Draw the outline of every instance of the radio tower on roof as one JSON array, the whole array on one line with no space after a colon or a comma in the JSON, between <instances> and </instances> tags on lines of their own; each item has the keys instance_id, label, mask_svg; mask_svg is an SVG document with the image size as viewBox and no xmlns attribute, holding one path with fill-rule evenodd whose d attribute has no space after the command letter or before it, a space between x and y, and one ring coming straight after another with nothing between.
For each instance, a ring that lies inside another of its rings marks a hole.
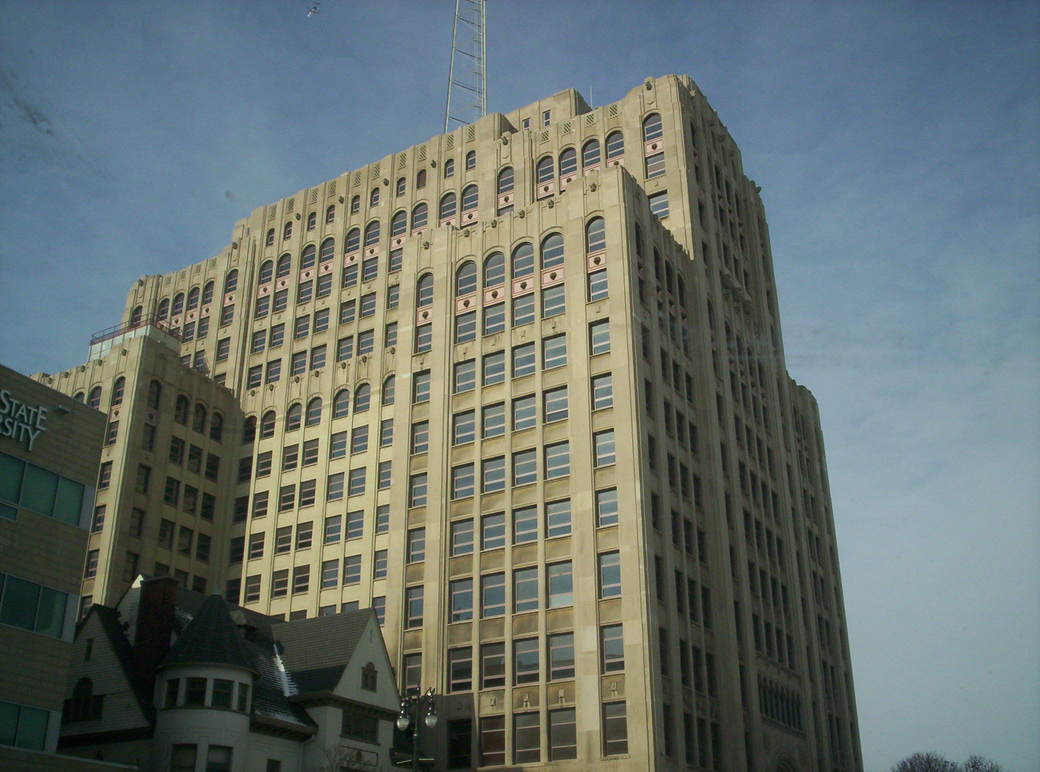
<instances>
[{"instance_id":1,"label":"radio tower on roof","mask_svg":"<svg viewBox=\"0 0 1040 772\"><path fill-rule=\"evenodd\" d=\"M485 57L486 23L485 0L455 0L450 63L444 123L444 133L448 132L456 125L471 123L486 114L486 61Z\"/></svg>"}]
</instances>

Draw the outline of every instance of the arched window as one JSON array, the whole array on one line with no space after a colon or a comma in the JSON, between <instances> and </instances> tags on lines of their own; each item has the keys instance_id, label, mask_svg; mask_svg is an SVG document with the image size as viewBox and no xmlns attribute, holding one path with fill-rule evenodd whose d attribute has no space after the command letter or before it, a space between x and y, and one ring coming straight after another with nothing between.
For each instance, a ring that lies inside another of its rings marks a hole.
<instances>
[{"instance_id":1,"label":"arched window","mask_svg":"<svg viewBox=\"0 0 1040 772\"><path fill-rule=\"evenodd\" d=\"M506 166L499 171L497 179L497 193L500 195L512 191L514 187L514 171L512 166Z\"/></svg>"},{"instance_id":2,"label":"arched window","mask_svg":"<svg viewBox=\"0 0 1040 772\"><path fill-rule=\"evenodd\" d=\"M425 202L421 202L412 209L411 222L411 229L414 231L426 227L428 222L428 206Z\"/></svg>"},{"instance_id":3,"label":"arched window","mask_svg":"<svg viewBox=\"0 0 1040 772\"><path fill-rule=\"evenodd\" d=\"M465 160L465 170L471 170L476 168L476 154L474 150L471 150L466 153Z\"/></svg>"},{"instance_id":4,"label":"arched window","mask_svg":"<svg viewBox=\"0 0 1040 772\"><path fill-rule=\"evenodd\" d=\"M354 227L349 230L346 236L345 243L345 253L349 254L349 253L357 251L360 247L361 235L360 228Z\"/></svg>"},{"instance_id":5,"label":"arched window","mask_svg":"<svg viewBox=\"0 0 1040 772\"><path fill-rule=\"evenodd\" d=\"M211 417L210 424L209 435L211 439L217 442L222 442L223 425L223 418L221 414L215 411L214 411Z\"/></svg>"},{"instance_id":6,"label":"arched window","mask_svg":"<svg viewBox=\"0 0 1040 772\"><path fill-rule=\"evenodd\" d=\"M187 424L190 405L188 398L185 395L181 394L176 397L175 406L174 419L176 423L183 425Z\"/></svg>"},{"instance_id":7,"label":"arched window","mask_svg":"<svg viewBox=\"0 0 1040 772\"><path fill-rule=\"evenodd\" d=\"M67 703L64 718L69 721L76 721L93 720L101 718L103 702L103 695L94 695L91 679L85 677L78 680L74 688L72 697ZM362 677L363 683L365 676L364 671Z\"/></svg>"},{"instance_id":8,"label":"arched window","mask_svg":"<svg viewBox=\"0 0 1040 772\"><path fill-rule=\"evenodd\" d=\"M74 401L82 404L85 400L85 393L82 391L77 391L73 397Z\"/></svg>"},{"instance_id":9,"label":"arched window","mask_svg":"<svg viewBox=\"0 0 1040 772\"><path fill-rule=\"evenodd\" d=\"M422 169L417 172L416 177L416 189L420 189L424 188L426 184L427 174L425 169Z\"/></svg>"},{"instance_id":10,"label":"arched window","mask_svg":"<svg viewBox=\"0 0 1040 772\"><path fill-rule=\"evenodd\" d=\"M439 212L439 218L442 220L455 216L457 202L455 192L450 192L441 197Z\"/></svg>"},{"instance_id":11,"label":"arched window","mask_svg":"<svg viewBox=\"0 0 1040 772\"><path fill-rule=\"evenodd\" d=\"M286 416L286 431L292 431L300 428L301 425L303 409L301 403L295 403L289 407Z\"/></svg>"},{"instance_id":12,"label":"arched window","mask_svg":"<svg viewBox=\"0 0 1040 772\"><path fill-rule=\"evenodd\" d=\"M197 403L194 410L193 423L192 430L199 432L205 432L207 413L205 406L201 403Z\"/></svg>"},{"instance_id":13,"label":"arched window","mask_svg":"<svg viewBox=\"0 0 1040 772\"><path fill-rule=\"evenodd\" d=\"M560 154L559 161L559 172L561 176L572 174L577 171L577 154L574 147L564 149Z\"/></svg>"},{"instance_id":14,"label":"arched window","mask_svg":"<svg viewBox=\"0 0 1040 772\"><path fill-rule=\"evenodd\" d=\"M417 307L421 308L432 304L434 296L434 281L432 273L425 273L417 282Z\"/></svg>"},{"instance_id":15,"label":"arched window","mask_svg":"<svg viewBox=\"0 0 1040 772\"><path fill-rule=\"evenodd\" d=\"M334 255L334 239L330 237L322 241L319 252L319 262L324 263L333 259Z\"/></svg>"},{"instance_id":16,"label":"arched window","mask_svg":"<svg viewBox=\"0 0 1040 772\"><path fill-rule=\"evenodd\" d=\"M274 435L276 423L276 412L273 410L269 410L263 414L260 424L260 434L261 438L268 438Z\"/></svg>"},{"instance_id":17,"label":"arched window","mask_svg":"<svg viewBox=\"0 0 1040 772\"><path fill-rule=\"evenodd\" d=\"M168 298L163 298L158 305L157 316L157 320L162 321L166 320L169 315L170 302Z\"/></svg>"},{"instance_id":18,"label":"arched window","mask_svg":"<svg viewBox=\"0 0 1040 772\"><path fill-rule=\"evenodd\" d=\"M291 269L291 256L287 253L282 255L278 258L276 270L276 277L279 278L287 277L290 273Z\"/></svg>"},{"instance_id":19,"label":"arched window","mask_svg":"<svg viewBox=\"0 0 1040 772\"><path fill-rule=\"evenodd\" d=\"M202 294L201 303L204 306L212 302L214 287L214 282L211 280L204 285ZM228 292L234 289L237 284L237 270L232 270L225 279L225 292ZM234 282L229 290L228 287L228 280L233 272L234 276Z\"/></svg>"},{"instance_id":20,"label":"arched window","mask_svg":"<svg viewBox=\"0 0 1040 772\"><path fill-rule=\"evenodd\" d=\"M390 375L384 380L382 388L381 403L384 405L393 405L395 401L396 380L394 375Z\"/></svg>"},{"instance_id":21,"label":"arched window","mask_svg":"<svg viewBox=\"0 0 1040 772\"><path fill-rule=\"evenodd\" d=\"M271 228L267 232L265 240L265 245L270 246L274 244L275 238L275 229Z\"/></svg>"},{"instance_id":22,"label":"arched window","mask_svg":"<svg viewBox=\"0 0 1040 772\"><path fill-rule=\"evenodd\" d=\"M265 284L273 279L274 267L274 260L265 260L261 265L258 274L257 282L261 285Z\"/></svg>"},{"instance_id":23,"label":"arched window","mask_svg":"<svg viewBox=\"0 0 1040 772\"><path fill-rule=\"evenodd\" d=\"M147 405L150 409L157 410L160 408L162 387L159 381L153 379L150 382L147 397Z\"/></svg>"},{"instance_id":24,"label":"arched window","mask_svg":"<svg viewBox=\"0 0 1040 772\"><path fill-rule=\"evenodd\" d=\"M171 316L177 317L184 311L184 293L176 293L174 297L171 310Z\"/></svg>"},{"instance_id":25,"label":"arched window","mask_svg":"<svg viewBox=\"0 0 1040 772\"><path fill-rule=\"evenodd\" d=\"M287 240L291 238L293 231L293 222L290 220L285 223L283 227L283 240Z\"/></svg>"},{"instance_id":26,"label":"arched window","mask_svg":"<svg viewBox=\"0 0 1040 772\"><path fill-rule=\"evenodd\" d=\"M360 195L355 195L351 198L350 207L350 214L357 214L360 209Z\"/></svg>"},{"instance_id":27,"label":"arched window","mask_svg":"<svg viewBox=\"0 0 1040 772\"><path fill-rule=\"evenodd\" d=\"M314 397L309 401L307 405L305 422L307 426L313 426L319 424L321 420L322 408L322 399L319 397Z\"/></svg>"},{"instance_id":28,"label":"arched window","mask_svg":"<svg viewBox=\"0 0 1040 772\"><path fill-rule=\"evenodd\" d=\"M395 186L395 196L401 196L405 195L406 191L406 178L402 176L397 179Z\"/></svg>"},{"instance_id":29,"label":"arched window","mask_svg":"<svg viewBox=\"0 0 1040 772\"><path fill-rule=\"evenodd\" d=\"M311 211L308 215L306 227L307 231L311 231L315 229L316 225L316 213Z\"/></svg>"},{"instance_id":30,"label":"arched window","mask_svg":"<svg viewBox=\"0 0 1040 772\"><path fill-rule=\"evenodd\" d=\"M123 402L125 386L125 378L121 376L114 381L110 400L110 407L114 407L119 405Z\"/></svg>"},{"instance_id":31,"label":"arched window","mask_svg":"<svg viewBox=\"0 0 1040 772\"><path fill-rule=\"evenodd\" d=\"M325 217L325 223L330 224L335 221L336 213L336 209L335 205L331 205L326 208Z\"/></svg>"},{"instance_id":32,"label":"arched window","mask_svg":"<svg viewBox=\"0 0 1040 772\"><path fill-rule=\"evenodd\" d=\"M452 177L454 174L454 160L449 158L445 160L443 170L443 176L446 178Z\"/></svg>"},{"instance_id":33,"label":"arched window","mask_svg":"<svg viewBox=\"0 0 1040 772\"><path fill-rule=\"evenodd\" d=\"M96 386L90 391L87 403L89 407L96 409L100 409L102 390L100 386Z\"/></svg>"},{"instance_id":34,"label":"arched window","mask_svg":"<svg viewBox=\"0 0 1040 772\"><path fill-rule=\"evenodd\" d=\"M366 383L358 386L355 391L354 408L355 413L365 412L369 409L371 400L371 386Z\"/></svg>"},{"instance_id":35,"label":"arched window","mask_svg":"<svg viewBox=\"0 0 1040 772\"><path fill-rule=\"evenodd\" d=\"M548 236L542 241L541 248L541 265L542 269L555 267L563 264L564 260L564 240L562 234L558 233L553 233Z\"/></svg>"},{"instance_id":36,"label":"arched window","mask_svg":"<svg viewBox=\"0 0 1040 772\"><path fill-rule=\"evenodd\" d=\"M475 263L471 261L467 261L458 268L456 274L456 283L455 292L457 298L475 292L477 288L477 271Z\"/></svg>"},{"instance_id":37,"label":"arched window","mask_svg":"<svg viewBox=\"0 0 1040 772\"><path fill-rule=\"evenodd\" d=\"M141 324L143 313L143 307L139 305L132 310L129 321L129 325L132 327L136 327Z\"/></svg>"},{"instance_id":38,"label":"arched window","mask_svg":"<svg viewBox=\"0 0 1040 772\"><path fill-rule=\"evenodd\" d=\"M370 207L374 207L379 205L380 201L380 189L376 187L371 190L370 195Z\"/></svg>"},{"instance_id":39,"label":"arched window","mask_svg":"<svg viewBox=\"0 0 1040 772\"><path fill-rule=\"evenodd\" d=\"M314 245L310 244L305 247L301 255L300 269L306 269L314 266L316 261L316 249Z\"/></svg>"},{"instance_id":40,"label":"arched window","mask_svg":"<svg viewBox=\"0 0 1040 772\"><path fill-rule=\"evenodd\" d=\"M613 159L624 155L624 138L622 132L618 131L614 131L607 136L606 141L606 156L607 160Z\"/></svg>"},{"instance_id":41,"label":"arched window","mask_svg":"<svg viewBox=\"0 0 1040 772\"><path fill-rule=\"evenodd\" d=\"M483 284L485 289L499 285L503 283L505 279L505 259L503 253L496 251L486 257L484 261L483 270Z\"/></svg>"},{"instance_id":42,"label":"arched window","mask_svg":"<svg viewBox=\"0 0 1040 772\"><path fill-rule=\"evenodd\" d=\"M536 183L541 184L552 181L554 174L554 164L552 156L546 156L540 158L536 165Z\"/></svg>"},{"instance_id":43,"label":"arched window","mask_svg":"<svg viewBox=\"0 0 1040 772\"><path fill-rule=\"evenodd\" d=\"M186 310L192 310L197 308L199 304L200 294L200 290L198 287L194 287L188 292L187 299Z\"/></svg>"},{"instance_id":44,"label":"arched window","mask_svg":"<svg viewBox=\"0 0 1040 772\"><path fill-rule=\"evenodd\" d=\"M643 142L649 142L655 139L659 139L663 134L663 128L661 116L657 113L651 113L643 120Z\"/></svg>"},{"instance_id":45,"label":"arched window","mask_svg":"<svg viewBox=\"0 0 1040 772\"><path fill-rule=\"evenodd\" d=\"M380 220L373 220L367 224L365 228L364 241L364 246L372 246L378 243L380 238Z\"/></svg>"},{"instance_id":46,"label":"arched window","mask_svg":"<svg viewBox=\"0 0 1040 772\"><path fill-rule=\"evenodd\" d=\"M582 152L582 158L583 168L588 168L596 166L600 163L600 142L596 139L592 139L585 143Z\"/></svg>"},{"instance_id":47,"label":"arched window","mask_svg":"<svg viewBox=\"0 0 1040 772\"><path fill-rule=\"evenodd\" d=\"M368 662L362 669L361 676L361 688L366 691L377 692L378 671L372 662Z\"/></svg>"},{"instance_id":48,"label":"arched window","mask_svg":"<svg viewBox=\"0 0 1040 772\"><path fill-rule=\"evenodd\" d=\"M477 185L468 185L462 192L462 211L464 212L473 210L477 208L479 198Z\"/></svg>"},{"instance_id":49,"label":"arched window","mask_svg":"<svg viewBox=\"0 0 1040 772\"><path fill-rule=\"evenodd\" d=\"M391 237L403 235L407 230L407 214L404 210L400 210L393 215L390 224L390 233Z\"/></svg>"},{"instance_id":50,"label":"arched window","mask_svg":"<svg viewBox=\"0 0 1040 772\"><path fill-rule=\"evenodd\" d=\"M332 408L332 419L343 418L349 414L350 400L350 393L349 389L345 388L336 392L333 399Z\"/></svg>"},{"instance_id":51,"label":"arched window","mask_svg":"<svg viewBox=\"0 0 1040 772\"><path fill-rule=\"evenodd\" d=\"M251 416L246 419L243 426L242 444L252 444L255 440L257 428L257 420L255 416Z\"/></svg>"},{"instance_id":52,"label":"arched window","mask_svg":"<svg viewBox=\"0 0 1040 772\"><path fill-rule=\"evenodd\" d=\"M596 217L589 220L586 226L586 234L585 243L586 253L590 254L605 249L606 245L605 230L605 225L603 217Z\"/></svg>"},{"instance_id":53,"label":"arched window","mask_svg":"<svg viewBox=\"0 0 1040 772\"><path fill-rule=\"evenodd\" d=\"M516 246L512 253L512 278L515 279L530 275L534 272L534 250L533 245L529 242L524 242Z\"/></svg>"}]
</instances>

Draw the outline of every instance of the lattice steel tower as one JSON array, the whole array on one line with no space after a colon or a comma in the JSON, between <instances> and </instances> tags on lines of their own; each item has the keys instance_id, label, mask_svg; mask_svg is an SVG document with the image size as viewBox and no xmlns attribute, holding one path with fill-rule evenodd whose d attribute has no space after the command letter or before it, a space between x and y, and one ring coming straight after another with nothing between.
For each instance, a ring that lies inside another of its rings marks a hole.
<instances>
[{"instance_id":1,"label":"lattice steel tower","mask_svg":"<svg viewBox=\"0 0 1040 772\"><path fill-rule=\"evenodd\" d=\"M445 111L444 132L450 132L453 123L460 124L471 123L486 114L486 0L456 0L453 22L451 54ZM462 57L457 67L456 60L458 55Z\"/></svg>"}]
</instances>

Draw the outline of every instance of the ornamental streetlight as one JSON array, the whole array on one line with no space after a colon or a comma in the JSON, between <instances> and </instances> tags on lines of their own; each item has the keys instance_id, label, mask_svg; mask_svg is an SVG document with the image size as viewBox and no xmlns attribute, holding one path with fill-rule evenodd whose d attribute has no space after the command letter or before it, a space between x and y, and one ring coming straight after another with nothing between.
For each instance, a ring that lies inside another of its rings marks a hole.
<instances>
[{"instance_id":1,"label":"ornamental streetlight","mask_svg":"<svg viewBox=\"0 0 1040 772\"><path fill-rule=\"evenodd\" d=\"M412 740L411 769L415 772L419 769L419 747L420 723L424 723L427 728L432 729L436 726L438 720L434 696L434 690L431 686L423 695L408 695L402 698L399 716L396 721L397 728L404 733L412 726ZM422 721L419 720L422 713Z\"/></svg>"}]
</instances>

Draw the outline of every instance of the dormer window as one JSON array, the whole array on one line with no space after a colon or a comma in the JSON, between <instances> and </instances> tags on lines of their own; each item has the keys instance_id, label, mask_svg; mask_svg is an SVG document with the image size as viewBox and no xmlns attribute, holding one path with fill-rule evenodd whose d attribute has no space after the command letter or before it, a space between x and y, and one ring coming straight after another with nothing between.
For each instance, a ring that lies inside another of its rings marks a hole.
<instances>
[{"instance_id":1,"label":"dormer window","mask_svg":"<svg viewBox=\"0 0 1040 772\"><path fill-rule=\"evenodd\" d=\"M361 688L364 690L374 692L377 690L377 683L378 671L372 662L368 662L363 668L361 674Z\"/></svg>"}]
</instances>

